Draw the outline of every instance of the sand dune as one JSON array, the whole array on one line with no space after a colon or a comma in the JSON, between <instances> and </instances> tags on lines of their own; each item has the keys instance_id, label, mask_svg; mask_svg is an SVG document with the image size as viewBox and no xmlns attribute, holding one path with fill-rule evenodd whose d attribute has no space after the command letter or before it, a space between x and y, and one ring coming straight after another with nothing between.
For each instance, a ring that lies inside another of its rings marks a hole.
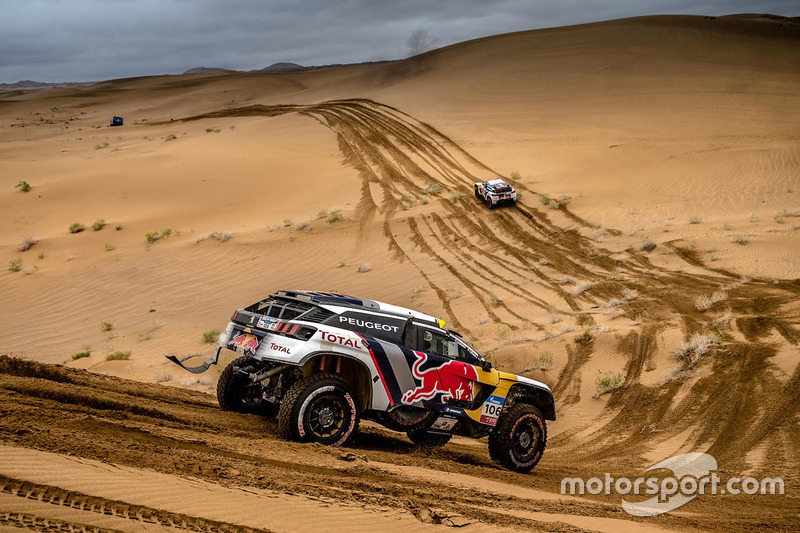
<instances>
[{"instance_id":1,"label":"sand dune","mask_svg":"<svg viewBox=\"0 0 800 533\"><path fill-rule=\"evenodd\" d=\"M202 392L213 391L219 367L200 377L187 375L162 357L209 353L201 333L224 325L231 312L283 287L336 290L420 309L446 319L499 367L545 381L554 389L558 415L546 456L534 473L513 483L554 493L571 468L634 472L678 452L709 451L726 471L781 476L796 488L800 316L798 278L800 270L800 28L796 20L754 17L650 17L505 35L455 45L401 62L279 74L220 72L114 80L88 87L0 97L0 254L6 262L21 258L20 271L0 273L0 353ZM735 499L728 528L783 527L790 500L763 504ZM472 197L472 182L502 176L512 181L523 197L516 208L488 211ZM457 458L429 464L387 453L381 460L486 478L501 479L507 474L486 464L474 470L459 463L462 450L454 443L443 449ZM693 364L677 361L672 352L696 333L719 335L719 345ZM685 507L700 518L646 523L652 527L710 528L716 500ZM620 389L597 396L596 376L620 374ZM529 504L518 504L516 519L590 526L561 517L521 516ZM572 197L560 210L543 206L542 195ZM706 310L698 309L698 298L725 295ZM51 443L21 443L56 453L68 451ZM606 513L603 500L585 516L619 518ZM130 360L105 361L111 351L130 351ZM114 114L126 117L123 128L106 127ZM19 241L30 235L39 242L19 252ZM441 194L422 194L431 182L442 186ZM378 442L397 447L400 438L380 436ZM4 424L3 442L20 444ZM87 229L73 235L67 228L78 221ZM22 179L32 186L27 193L14 188ZM84 349L92 355L72 361L72 355Z\"/></svg>"}]
</instances>

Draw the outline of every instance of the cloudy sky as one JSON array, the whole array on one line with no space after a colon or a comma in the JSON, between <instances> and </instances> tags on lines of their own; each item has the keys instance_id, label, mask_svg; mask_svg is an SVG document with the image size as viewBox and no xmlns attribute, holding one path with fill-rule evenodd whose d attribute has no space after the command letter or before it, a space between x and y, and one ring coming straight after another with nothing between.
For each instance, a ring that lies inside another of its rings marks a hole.
<instances>
[{"instance_id":1,"label":"cloudy sky","mask_svg":"<svg viewBox=\"0 0 800 533\"><path fill-rule=\"evenodd\" d=\"M696 14L767 13L800 17L799 0L388 0L0 0L0 83L12 83L21 80L50 81L90 81L155 74L175 74L199 66L247 70L263 68L277 62L317 65L403 58L423 47L442 46L488 35L651 14Z\"/></svg>"}]
</instances>

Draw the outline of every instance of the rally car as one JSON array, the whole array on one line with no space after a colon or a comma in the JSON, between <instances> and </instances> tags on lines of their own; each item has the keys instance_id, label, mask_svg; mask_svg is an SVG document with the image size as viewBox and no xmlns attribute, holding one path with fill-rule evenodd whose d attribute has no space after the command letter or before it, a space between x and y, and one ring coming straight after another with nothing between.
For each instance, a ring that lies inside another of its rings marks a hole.
<instances>
[{"instance_id":1,"label":"rally car","mask_svg":"<svg viewBox=\"0 0 800 533\"><path fill-rule=\"evenodd\" d=\"M494 209L497 205L506 204L515 205L517 200L517 194L514 188L502 179L495 179L474 184L474 190L475 196L486 204L490 209Z\"/></svg>"},{"instance_id":2,"label":"rally car","mask_svg":"<svg viewBox=\"0 0 800 533\"><path fill-rule=\"evenodd\" d=\"M478 438L487 436L491 459L513 470L527 473L540 461L547 442L546 420L555 420L554 400L549 387L537 381L497 370L466 343L457 332L445 329L443 322L431 316L394 305L327 292L283 290L233 313L212 357L198 367L186 367L175 355L167 358L195 374L217 363L223 349L240 354L220 374L216 391L221 409L277 416L279 432L283 438L338 446L348 441L355 432L361 418L375 421L390 429L405 432L416 445L443 446L454 434Z\"/></svg>"}]
</instances>

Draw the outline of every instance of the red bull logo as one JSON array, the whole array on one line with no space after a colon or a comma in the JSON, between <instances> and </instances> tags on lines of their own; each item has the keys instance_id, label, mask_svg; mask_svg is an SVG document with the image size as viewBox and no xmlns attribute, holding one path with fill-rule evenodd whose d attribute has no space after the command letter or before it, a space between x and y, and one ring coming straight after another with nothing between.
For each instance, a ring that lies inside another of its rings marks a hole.
<instances>
[{"instance_id":1,"label":"red bull logo","mask_svg":"<svg viewBox=\"0 0 800 533\"><path fill-rule=\"evenodd\" d=\"M441 393L443 397L469 401L473 399L472 382L478 380L477 372L474 367L459 361L452 360L437 368L430 368L426 370L421 370L422 365L428 360L429 355L419 352L414 352L417 358L412 367L412 375L421 381L420 385L413 390L406 392L402 398L403 403L410 404L423 400L429 400Z\"/></svg>"},{"instance_id":2,"label":"red bull logo","mask_svg":"<svg viewBox=\"0 0 800 533\"><path fill-rule=\"evenodd\" d=\"M241 349L243 354L250 353L254 355L259 345L259 339L255 335L244 333L242 332L234 336L228 343L228 345Z\"/></svg>"}]
</instances>

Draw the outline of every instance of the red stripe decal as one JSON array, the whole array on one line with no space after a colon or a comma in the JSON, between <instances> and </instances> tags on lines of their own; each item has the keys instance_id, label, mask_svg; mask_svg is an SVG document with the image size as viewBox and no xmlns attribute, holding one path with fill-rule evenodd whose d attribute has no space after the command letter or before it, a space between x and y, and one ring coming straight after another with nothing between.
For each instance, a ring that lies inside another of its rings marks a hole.
<instances>
[{"instance_id":1,"label":"red stripe decal","mask_svg":"<svg viewBox=\"0 0 800 533\"><path fill-rule=\"evenodd\" d=\"M394 404L393 400L379 365L372 350L369 346L368 341L364 337L359 334L354 332L363 342L367 348L369 352L384 388L388 399L392 407Z\"/></svg>"},{"instance_id":2,"label":"red stripe decal","mask_svg":"<svg viewBox=\"0 0 800 533\"><path fill-rule=\"evenodd\" d=\"M288 333L289 335L293 335L299 328L299 326L298 325L294 325L290 331Z\"/></svg>"}]
</instances>

